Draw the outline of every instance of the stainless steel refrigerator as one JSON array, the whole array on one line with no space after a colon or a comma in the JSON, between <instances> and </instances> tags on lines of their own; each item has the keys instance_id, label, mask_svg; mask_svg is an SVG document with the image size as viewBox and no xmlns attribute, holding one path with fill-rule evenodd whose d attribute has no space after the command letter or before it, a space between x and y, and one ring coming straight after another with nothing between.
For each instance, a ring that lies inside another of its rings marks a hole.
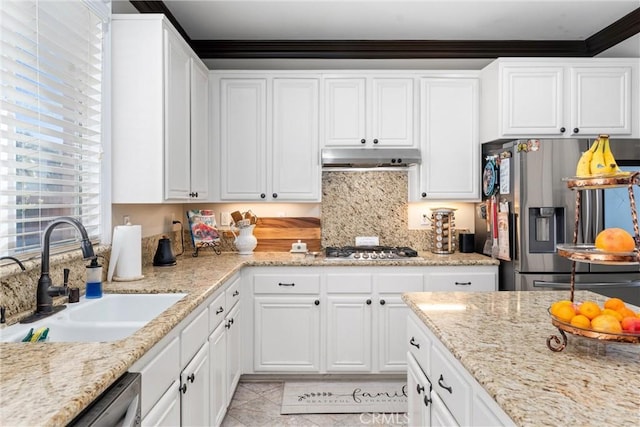
<instances>
[{"instance_id":1,"label":"stainless steel refrigerator","mask_svg":"<svg viewBox=\"0 0 640 427\"><path fill-rule=\"evenodd\" d=\"M500 260L500 290L531 290L570 289L571 261L556 254L556 245L560 243L572 243L575 224L575 191L568 189L564 180L575 175L576 166L581 153L587 149L593 140L585 139L543 139L539 140L520 140L483 144L483 203L476 206L475 247L477 252L496 256L495 239L497 232L488 226L494 213L487 211L487 198L508 207L508 233L503 232L502 244L508 238L509 252L502 251L502 257L510 260ZM604 228L621 226L633 234L627 188L611 190L589 190L582 193L578 243L593 243L598 232ZM617 266L581 263L577 263L576 289L589 289L608 296L615 296L640 306L640 267L636 265ZM611 140L611 149L622 169L640 170L640 140Z\"/></svg>"}]
</instances>

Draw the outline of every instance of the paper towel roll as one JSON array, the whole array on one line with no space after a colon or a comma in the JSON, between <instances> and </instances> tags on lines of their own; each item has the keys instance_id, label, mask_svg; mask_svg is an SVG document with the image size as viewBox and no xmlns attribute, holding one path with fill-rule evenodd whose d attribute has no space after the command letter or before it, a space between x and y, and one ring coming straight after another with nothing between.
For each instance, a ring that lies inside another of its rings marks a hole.
<instances>
[{"instance_id":1,"label":"paper towel roll","mask_svg":"<svg viewBox=\"0 0 640 427\"><path fill-rule=\"evenodd\" d=\"M141 253L141 225L125 225L115 227L113 236L111 258L108 271L107 281L132 281L144 278L141 273L142 266Z\"/></svg>"}]
</instances>

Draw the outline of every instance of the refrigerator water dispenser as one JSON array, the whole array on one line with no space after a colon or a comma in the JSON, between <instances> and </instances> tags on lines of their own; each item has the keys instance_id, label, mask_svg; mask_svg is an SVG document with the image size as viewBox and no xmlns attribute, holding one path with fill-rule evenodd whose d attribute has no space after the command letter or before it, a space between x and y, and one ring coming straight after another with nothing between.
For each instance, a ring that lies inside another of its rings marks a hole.
<instances>
[{"instance_id":1,"label":"refrigerator water dispenser","mask_svg":"<svg viewBox=\"0 0 640 427\"><path fill-rule=\"evenodd\" d=\"M556 245L560 243L565 243L565 232L564 228L565 220L565 209L561 207L531 207L529 210L529 253L554 253L556 250Z\"/></svg>"}]
</instances>

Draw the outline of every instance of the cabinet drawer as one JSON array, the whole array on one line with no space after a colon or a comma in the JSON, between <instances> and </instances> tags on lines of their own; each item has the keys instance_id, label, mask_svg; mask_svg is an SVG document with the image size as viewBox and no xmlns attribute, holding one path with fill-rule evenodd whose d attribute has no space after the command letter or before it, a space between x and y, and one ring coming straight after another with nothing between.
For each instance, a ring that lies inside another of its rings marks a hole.
<instances>
[{"instance_id":1,"label":"cabinet drawer","mask_svg":"<svg viewBox=\"0 0 640 427\"><path fill-rule=\"evenodd\" d=\"M225 316L227 311L225 301L226 293L221 293L210 303L209 308L209 333L213 332L216 328L223 320Z\"/></svg>"},{"instance_id":2,"label":"cabinet drawer","mask_svg":"<svg viewBox=\"0 0 640 427\"><path fill-rule=\"evenodd\" d=\"M430 375L430 348L431 344L430 341L422 329L426 327L411 314L408 319L407 328L407 341L408 350L416 360L424 372L428 375Z\"/></svg>"},{"instance_id":3,"label":"cabinet drawer","mask_svg":"<svg viewBox=\"0 0 640 427\"><path fill-rule=\"evenodd\" d=\"M167 426L178 425L180 424L180 394L179 390L180 386L179 382L175 380L153 408L149 412L142 421L141 426L144 427L150 426L149 427L165 425Z\"/></svg>"},{"instance_id":4,"label":"cabinet drawer","mask_svg":"<svg viewBox=\"0 0 640 427\"><path fill-rule=\"evenodd\" d=\"M462 375L450 362L446 360L446 357L452 358L454 356L442 354L445 349L441 349L439 345L434 345L431 350L431 373L430 378L432 382L434 390L445 404L459 425L470 425L470 413L472 394L472 385L465 380Z\"/></svg>"},{"instance_id":5,"label":"cabinet drawer","mask_svg":"<svg viewBox=\"0 0 640 427\"><path fill-rule=\"evenodd\" d=\"M142 377L141 394L142 398L141 407L141 413L144 416L152 409L161 398L164 393L168 390L179 374L180 370L180 349L178 336L171 340L163 350L159 353L140 370ZM177 387L175 391L177 394Z\"/></svg>"},{"instance_id":6,"label":"cabinet drawer","mask_svg":"<svg viewBox=\"0 0 640 427\"><path fill-rule=\"evenodd\" d=\"M241 282L240 278L237 278L228 286L225 292L225 306L227 312L231 310L234 306L240 299L240 286Z\"/></svg>"},{"instance_id":7,"label":"cabinet drawer","mask_svg":"<svg viewBox=\"0 0 640 427\"><path fill-rule=\"evenodd\" d=\"M181 333L181 366L185 366L193 357L207 339L209 334L208 310L204 309L193 319L189 325L185 327Z\"/></svg>"},{"instance_id":8,"label":"cabinet drawer","mask_svg":"<svg viewBox=\"0 0 640 427\"><path fill-rule=\"evenodd\" d=\"M373 291L372 278L371 274L353 273L351 274L348 273L344 274L327 274L327 293L370 293Z\"/></svg>"},{"instance_id":9,"label":"cabinet drawer","mask_svg":"<svg viewBox=\"0 0 640 427\"><path fill-rule=\"evenodd\" d=\"M415 274L399 273L397 274L381 274L376 276L377 287L378 293L394 293L415 292L419 292L423 290L423 274Z\"/></svg>"},{"instance_id":10,"label":"cabinet drawer","mask_svg":"<svg viewBox=\"0 0 640 427\"><path fill-rule=\"evenodd\" d=\"M254 276L254 292L258 294L319 294L320 290L320 276L317 274L297 274L293 275L285 274L260 274Z\"/></svg>"},{"instance_id":11,"label":"cabinet drawer","mask_svg":"<svg viewBox=\"0 0 640 427\"><path fill-rule=\"evenodd\" d=\"M443 272L441 273L435 272L428 274L426 282L425 291L493 291L497 290L496 278L496 274L492 272L466 272L462 273L450 272Z\"/></svg>"}]
</instances>

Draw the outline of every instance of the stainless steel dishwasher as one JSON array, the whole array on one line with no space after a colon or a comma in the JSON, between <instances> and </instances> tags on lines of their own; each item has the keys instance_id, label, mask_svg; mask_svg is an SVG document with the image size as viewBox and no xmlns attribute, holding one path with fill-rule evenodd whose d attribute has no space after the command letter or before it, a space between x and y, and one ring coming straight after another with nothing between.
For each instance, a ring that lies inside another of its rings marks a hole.
<instances>
[{"instance_id":1,"label":"stainless steel dishwasher","mask_svg":"<svg viewBox=\"0 0 640 427\"><path fill-rule=\"evenodd\" d=\"M132 426L139 426L141 423L141 377L139 373L132 373L128 372L123 375L94 401L93 403L74 419L69 425L74 426L110 427L117 426L127 427Z\"/></svg>"}]
</instances>

